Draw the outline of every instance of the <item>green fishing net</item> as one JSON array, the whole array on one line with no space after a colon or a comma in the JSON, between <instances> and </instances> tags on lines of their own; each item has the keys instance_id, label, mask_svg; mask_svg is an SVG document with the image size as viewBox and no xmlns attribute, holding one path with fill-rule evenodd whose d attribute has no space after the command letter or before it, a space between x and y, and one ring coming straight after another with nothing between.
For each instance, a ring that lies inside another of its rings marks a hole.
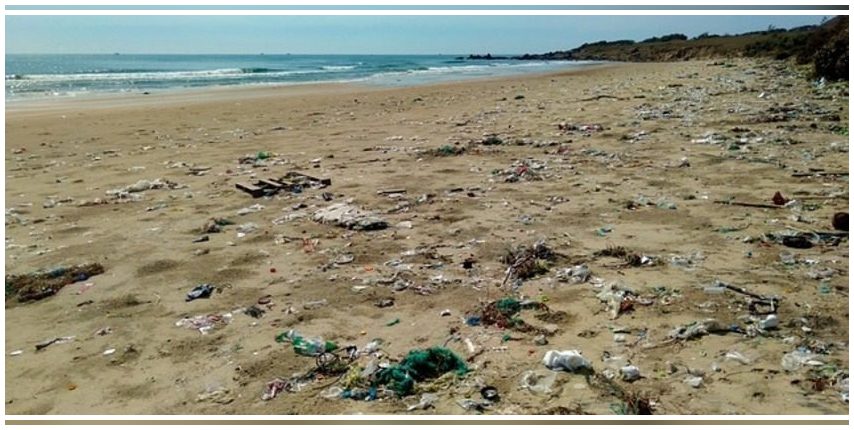
<instances>
[{"instance_id":1,"label":"green fishing net","mask_svg":"<svg viewBox=\"0 0 854 430\"><path fill-rule=\"evenodd\" d=\"M374 384L385 385L401 396L407 395L413 392L415 382L437 378L448 372L452 371L461 376L468 372L468 368L463 360L449 349L440 347L432 347L425 350L411 350L402 361L378 372Z\"/></svg>"}]
</instances>

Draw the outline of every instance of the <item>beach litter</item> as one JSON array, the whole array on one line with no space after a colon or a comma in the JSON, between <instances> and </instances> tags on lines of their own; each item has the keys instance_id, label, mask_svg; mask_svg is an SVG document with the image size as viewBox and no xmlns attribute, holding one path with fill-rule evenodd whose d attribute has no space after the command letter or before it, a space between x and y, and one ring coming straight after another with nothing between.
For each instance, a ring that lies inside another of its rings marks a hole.
<instances>
[{"instance_id":1,"label":"beach litter","mask_svg":"<svg viewBox=\"0 0 854 430\"><path fill-rule=\"evenodd\" d=\"M733 331L731 328L726 326L715 319L707 319L702 321L694 322L684 326L678 326L669 333L670 339L689 340L699 338L713 333L718 334L725 334Z\"/></svg>"},{"instance_id":2,"label":"beach litter","mask_svg":"<svg viewBox=\"0 0 854 430\"><path fill-rule=\"evenodd\" d=\"M749 365L752 361L739 352L737 351L730 351L725 354L725 360L730 361L734 361L740 364L745 365Z\"/></svg>"},{"instance_id":3,"label":"beach litter","mask_svg":"<svg viewBox=\"0 0 854 430\"><path fill-rule=\"evenodd\" d=\"M62 267L20 275L7 275L5 279L6 293L6 300L16 298L21 303L40 300L55 294L66 285L87 280L91 277L104 273L106 269L99 263L90 263L76 266Z\"/></svg>"},{"instance_id":4,"label":"beach litter","mask_svg":"<svg viewBox=\"0 0 854 430\"><path fill-rule=\"evenodd\" d=\"M457 401L457 404L463 409L468 411L473 410L478 412L482 412L486 410L491 404L491 402L485 401L478 401L471 399L462 399Z\"/></svg>"},{"instance_id":5,"label":"beach litter","mask_svg":"<svg viewBox=\"0 0 854 430\"><path fill-rule=\"evenodd\" d=\"M640 371L638 367L633 365L623 366L625 367L620 368L620 374L622 379L627 382L632 382L637 380L641 378Z\"/></svg>"},{"instance_id":6,"label":"beach litter","mask_svg":"<svg viewBox=\"0 0 854 430\"><path fill-rule=\"evenodd\" d=\"M542 362L548 368L552 370L564 370L573 373L583 373L592 371L592 365L589 360L583 357L579 351L575 350L567 350L563 351L551 350L544 355Z\"/></svg>"},{"instance_id":7,"label":"beach litter","mask_svg":"<svg viewBox=\"0 0 854 430\"><path fill-rule=\"evenodd\" d=\"M848 218L849 214L846 212L838 212L833 215L832 220L832 225L836 230L843 231L847 232L849 228L848 223Z\"/></svg>"},{"instance_id":8,"label":"beach litter","mask_svg":"<svg viewBox=\"0 0 854 430\"><path fill-rule=\"evenodd\" d=\"M535 394L547 394L551 393L557 377L557 372L529 370L523 373L521 377L519 386Z\"/></svg>"},{"instance_id":9,"label":"beach litter","mask_svg":"<svg viewBox=\"0 0 854 430\"><path fill-rule=\"evenodd\" d=\"M329 352L333 352L337 350L338 346L335 342L327 341L320 337L309 338L302 335L294 329L281 333L275 339L277 343L284 343L289 342L293 345L294 352L300 355L313 357L317 357Z\"/></svg>"},{"instance_id":10,"label":"beach litter","mask_svg":"<svg viewBox=\"0 0 854 430\"><path fill-rule=\"evenodd\" d=\"M150 190L157 190L163 188L167 188L172 190L180 188L178 184L171 181L158 178L154 180L150 181L146 179L141 180L132 185L107 191L106 194L109 196L121 198L126 197L130 194L135 193L139 193Z\"/></svg>"},{"instance_id":11,"label":"beach litter","mask_svg":"<svg viewBox=\"0 0 854 430\"><path fill-rule=\"evenodd\" d=\"M533 246L524 246L508 248L502 257L501 262L509 266L506 271L504 280L502 286L511 278L521 280L525 280L544 273L548 272L550 263L557 260L557 256L552 249L547 246L544 241L541 240L536 242Z\"/></svg>"},{"instance_id":12,"label":"beach litter","mask_svg":"<svg viewBox=\"0 0 854 430\"><path fill-rule=\"evenodd\" d=\"M180 319L175 324L175 326L189 329L197 330L203 335L215 329L229 324L232 319L232 314L230 313L200 315Z\"/></svg>"},{"instance_id":13,"label":"beach litter","mask_svg":"<svg viewBox=\"0 0 854 430\"><path fill-rule=\"evenodd\" d=\"M803 348L799 348L784 355L781 361L781 366L787 371L795 371L804 366L810 366L815 367L824 365L824 362L817 360L819 354L812 353L809 349Z\"/></svg>"},{"instance_id":14,"label":"beach litter","mask_svg":"<svg viewBox=\"0 0 854 430\"><path fill-rule=\"evenodd\" d=\"M283 379L279 378L275 378L266 384L266 389L262 396L262 400L266 401L271 400L275 398L282 392L286 390L290 386L289 382Z\"/></svg>"},{"instance_id":15,"label":"beach litter","mask_svg":"<svg viewBox=\"0 0 854 430\"><path fill-rule=\"evenodd\" d=\"M367 231L387 229L388 224L385 220L354 206L344 203L336 203L319 210L314 214L313 219L317 222L324 224L331 224L353 230Z\"/></svg>"},{"instance_id":16,"label":"beach litter","mask_svg":"<svg viewBox=\"0 0 854 430\"><path fill-rule=\"evenodd\" d=\"M479 313L467 317L466 322L469 326L482 324L489 326L496 326L503 329L511 328L523 332L536 331L538 330L518 317L519 313L524 309L532 309L543 310L548 312L548 308L544 304L531 300L521 301L511 297L506 297L489 303L481 309Z\"/></svg>"},{"instance_id":17,"label":"beach litter","mask_svg":"<svg viewBox=\"0 0 854 430\"><path fill-rule=\"evenodd\" d=\"M479 143L482 145L490 146L491 145L503 145L504 141L496 135L488 135L482 139Z\"/></svg>"},{"instance_id":18,"label":"beach litter","mask_svg":"<svg viewBox=\"0 0 854 430\"><path fill-rule=\"evenodd\" d=\"M245 208L240 209L237 213L237 215L241 215L239 216L246 215L252 213L258 212L264 209L264 206L259 204L254 204L250 206Z\"/></svg>"},{"instance_id":19,"label":"beach litter","mask_svg":"<svg viewBox=\"0 0 854 430\"><path fill-rule=\"evenodd\" d=\"M71 342L75 339L75 336L67 336L63 337L58 337L41 342L35 345L35 350L40 351L54 344L62 344L66 343Z\"/></svg>"},{"instance_id":20,"label":"beach litter","mask_svg":"<svg viewBox=\"0 0 854 430\"><path fill-rule=\"evenodd\" d=\"M620 315L626 312L633 310L635 304L649 305L654 303L654 300L642 298L630 290L613 283L611 283L603 286L601 290L596 296L599 300L607 305L611 319L616 319Z\"/></svg>"},{"instance_id":21,"label":"beach litter","mask_svg":"<svg viewBox=\"0 0 854 430\"><path fill-rule=\"evenodd\" d=\"M247 223L237 226L237 237L243 237L250 233L254 232L259 228L257 224L253 223Z\"/></svg>"},{"instance_id":22,"label":"beach litter","mask_svg":"<svg viewBox=\"0 0 854 430\"><path fill-rule=\"evenodd\" d=\"M591 270L585 265L579 265L559 270L554 277L559 281L573 284L577 284L587 282L591 276Z\"/></svg>"},{"instance_id":23,"label":"beach litter","mask_svg":"<svg viewBox=\"0 0 854 430\"><path fill-rule=\"evenodd\" d=\"M771 233L764 233L760 238L763 242L767 242L781 244L788 247L799 249L808 249L814 246L837 246L843 239L847 239L849 233L823 232L790 232Z\"/></svg>"},{"instance_id":24,"label":"beach litter","mask_svg":"<svg viewBox=\"0 0 854 430\"><path fill-rule=\"evenodd\" d=\"M671 255L670 261L671 265L679 267L688 270L692 270L698 265L705 260L705 255L700 251L693 251L689 254L685 255Z\"/></svg>"},{"instance_id":25,"label":"beach litter","mask_svg":"<svg viewBox=\"0 0 854 430\"><path fill-rule=\"evenodd\" d=\"M236 399L232 396L229 396L230 391L228 388L220 387L211 387L206 390L198 395L197 394L196 401L199 402L203 402L208 401L219 404L228 404L234 401Z\"/></svg>"},{"instance_id":26,"label":"beach litter","mask_svg":"<svg viewBox=\"0 0 854 430\"><path fill-rule=\"evenodd\" d=\"M243 311L244 314L253 318L257 319L262 318L266 311L260 308L255 305L251 305Z\"/></svg>"},{"instance_id":27,"label":"beach litter","mask_svg":"<svg viewBox=\"0 0 854 430\"><path fill-rule=\"evenodd\" d=\"M239 183L235 184L236 188L251 195L254 198L265 196L271 196L285 190L295 193L300 193L306 188L322 189L331 185L331 179L325 178L318 178L301 173L292 171L279 178L261 179L253 183Z\"/></svg>"},{"instance_id":28,"label":"beach litter","mask_svg":"<svg viewBox=\"0 0 854 430\"><path fill-rule=\"evenodd\" d=\"M600 132L604 130L604 127L600 124L575 124L564 122L560 122L557 126L559 130L567 132L572 132L576 131L586 133Z\"/></svg>"},{"instance_id":29,"label":"beach litter","mask_svg":"<svg viewBox=\"0 0 854 430\"><path fill-rule=\"evenodd\" d=\"M423 393L418 403L408 406L406 410L409 412L416 410L425 410L433 407L434 403L438 400L438 395L431 393Z\"/></svg>"},{"instance_id":30,"label":"beach litter","mask_svg":"<svg viewBox=\"0 0 854 430\"><path fill-rule=\"evenodd\" d=\"M690 375L685 378L685 383L692 387L696 389L701 387L703 384L703 377L699 376L692 376Z\"/></svg>"},{"instance_id":31,"label":"beach litter","mask_svg":"<svg viewBox=\"0 0 854 430\"><path fill-rule=\"evenodd\" d=\"M444 146L427 151L427 154L436 157L453 156L465 154L467 151L467 146L447 145L442 145Z\"/></svg>"},{"instance_id":32,"label":"beach litter","mask_svg":"<svg viewBox=\"0 0 854 430\"><path fill-rule=\"evenodd\" d=\"M405 396L412 393L416 383L437 378L449 372L461 377L470 371L463 360L449 349L441 347L432 347L425 350L418 349L412 350L398 363L379 370L374 381L376 385L386 385L399 396Z\"/></svg>"},{"instance_id":33,"label":"beach litter","mask_svg":"<svg viewBox=\"0 0 854 430\"><path fill-rule=\"evenodd\" d=\"M214 291L214 287L210 284L200 284L188 293L186 299L187 302L202 298L209 298Z\"/></svg>"},{"instance_id":34,"label":"beach litter","mask_svg":"<svg viewBox=\"0 0 854 430\"><path fill-rule=\"evenodd\" d=\"M595 234L600 237L604 237L608 235L607 234L612 232L613 231L613 227L609 226L603 226L605 227L601 227L596 230L595 229Z\"/></svg>"},{"instance_id":35,"label":"beach litter","mask_svg":"<svg viewBox=\"0 0 854 430\"><path fill-rule=\"evenodd\" d=\"M520 160L509 168L504 170L498 170L493 174L504 176L504 181L510 183L525 181L543 181L546 177L546 170L548 170L546 162L530 159L523 160Z\"/></svg>"}]
</instances>

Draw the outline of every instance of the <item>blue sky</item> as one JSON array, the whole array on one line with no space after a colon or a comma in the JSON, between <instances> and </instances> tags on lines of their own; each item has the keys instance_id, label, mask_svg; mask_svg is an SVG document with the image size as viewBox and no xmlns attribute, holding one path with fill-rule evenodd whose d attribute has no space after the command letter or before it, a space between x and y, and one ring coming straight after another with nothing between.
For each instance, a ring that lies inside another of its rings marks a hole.
<instances>
[{"instance_id":1,"label":"blue sky","mask_svg":"<svg viewBox=\"0 0 854 430\"><path fill-rule=\"evenodd\" d=\"M698 16L6 16L6 53L135 53L254 54L260 53L329 54L464 54L474 53L516 54L568 49L589 41L624 39L641 39L669 33L683 33L692 37L704 32L723 34L767 29L769 25L784 28L820 23L822 16Z\"/></svg>"}]
</instances>

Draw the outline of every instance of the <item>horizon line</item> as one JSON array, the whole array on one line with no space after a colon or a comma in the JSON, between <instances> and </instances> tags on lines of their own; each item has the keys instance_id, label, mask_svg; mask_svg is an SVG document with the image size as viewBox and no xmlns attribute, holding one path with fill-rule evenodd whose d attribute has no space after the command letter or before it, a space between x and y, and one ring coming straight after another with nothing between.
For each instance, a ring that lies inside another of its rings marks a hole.
<instances>
[{"instance_id":1,"label":"horizon line","mask_svg":"<svg viewBox=\"0 0 854 430\"><path fill-rule=\"evenodd\" d=\"M481 55L504 56L512 56L525 55L525 53L512 53L514 54L500 53L496 54L490 53L479 54L473 53L437 53L433 54L427 53L374 53L370 54L362 53L268 53L264 52L260 53L182 53L130 52L125 53L119 52L69 52L65 53L37 52L6 52L6 55L106 55L110 56L133 55L192 55L196 56L211 55L228 55L277 56L302 55L335 56L392 56L396 55L401 56L458 56Z\"/></svg>"}]
</instances>

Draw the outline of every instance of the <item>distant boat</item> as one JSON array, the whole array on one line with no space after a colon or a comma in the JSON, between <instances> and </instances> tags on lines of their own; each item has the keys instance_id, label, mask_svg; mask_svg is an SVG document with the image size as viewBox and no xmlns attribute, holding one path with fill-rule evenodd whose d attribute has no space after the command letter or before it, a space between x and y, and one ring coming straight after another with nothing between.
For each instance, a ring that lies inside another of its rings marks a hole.
<instances>
[{"instance_id":1,"label":"distant boat","mask_svg":"<svg viewBox=\"0 0 854 430\"><path fill-rule=\"evenodd\" d=\"M121 55L117 52L112 55L116 56Z\"/></svg>"}]
</instances>

